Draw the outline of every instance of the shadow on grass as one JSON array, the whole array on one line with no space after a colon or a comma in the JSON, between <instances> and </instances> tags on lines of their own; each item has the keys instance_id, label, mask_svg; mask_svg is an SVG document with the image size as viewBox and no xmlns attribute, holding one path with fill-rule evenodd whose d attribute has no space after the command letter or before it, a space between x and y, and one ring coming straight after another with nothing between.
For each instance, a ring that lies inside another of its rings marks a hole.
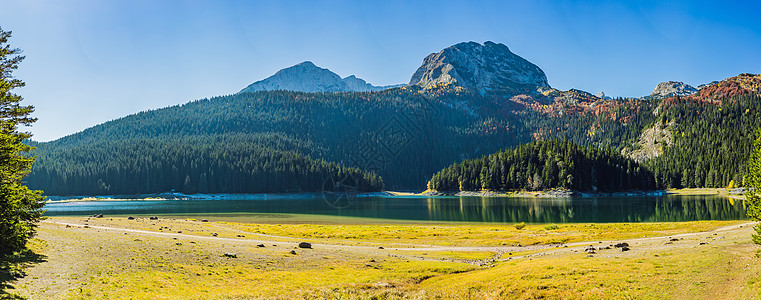
<instances>
[{"instance_id":1,"label":"shadow on grass","mask_svg":"<svg viewBox=\"0 0 761 300\"><path fill-rule=\"evenodd\" d=\"M15 281L26 276L25 270L33 265L46 261L46 256L38 254L31 250L25 249L13 255L0 258L0 299L26 299L11 292L14 288L12 285Z\"/></svg>"}]
</instances>

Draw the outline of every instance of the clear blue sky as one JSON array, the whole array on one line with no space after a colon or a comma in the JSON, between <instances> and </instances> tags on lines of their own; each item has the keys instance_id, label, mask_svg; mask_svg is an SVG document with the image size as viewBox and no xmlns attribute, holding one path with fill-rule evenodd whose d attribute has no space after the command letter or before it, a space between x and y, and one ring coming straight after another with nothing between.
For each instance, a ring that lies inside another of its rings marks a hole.
<instances>
[{"instance_id":1,"label":"clear blue sky","mask_svg":"<svg viewBox=\"0 0 761 300\"><path fill-rule=\"evenodd\" d=\"M675 80L697 85L747 72L761 74L761 2L757 1L474 1L216 1L105 0L76 1L0 0L0 28L13 31L12 45L22 49L27 57L15 75L27 83L27 87L17 90L27 104L36 105L39 121L31 128L36 140L51 140L121 116L213 96L230 94L285 67L307 60L345 76L354 74L376 85L406 83L425 56L459 42L489 40L505 44L515 53L535 63L545 71L551 86L564 90L575 88L595 93L603 91L612 96L641 96L649 94L659 81Z\"/></svg>"}]
</instances>

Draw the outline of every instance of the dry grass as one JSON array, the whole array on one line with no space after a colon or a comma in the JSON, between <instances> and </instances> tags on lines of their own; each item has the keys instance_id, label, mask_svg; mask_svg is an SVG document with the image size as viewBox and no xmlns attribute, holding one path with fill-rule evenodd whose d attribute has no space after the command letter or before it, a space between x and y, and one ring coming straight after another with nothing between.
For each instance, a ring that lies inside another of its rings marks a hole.
<instances>
[{"instance_id":1,"label":"dry grass","mask_svg":"<svg viewBox=\"0 0 761 300\"><path fill-rule=\"evenodd\" d=\"M597 255L589 257L585 253L551 254L534 258L510 261L487 270L478 270L462 274L443 275L425 281L414 288L442 298L461 299L469 298L476 299L651 299L755 299L760 297L761 286L758 281L761 276L761 267L753 257L748 255L758 248L745 243L735 244L730 241L730 245L697 247L693 244L686 247L673 247L650 250L645 244L640 252L636 246L629 252L614 250L598 251Z\"/></svg>"},{"instance_id":2,"label":"dry grass","mask_svg":"<svg viewBox=\"0 0 761 300\"><path fill-rule=\"evenodd\" d=\"M544 225L529 225L520 231L511 225L437 224L351 225L206 223L190 220L127 220L121 217L88 220L89 228L43 223L32 247L46 259L25 269L27 275L13 282L9 292L33 299L287 299L427 299L431 298L472 299L506 298L621 299L707 298L742 299L758 298L761 287L761 267L755 254L760 247L749 243L750 228L690 235L677 242L664 245L665 238L633 240L631 251L601 250L591 258L578 247L546 247L507 254L470 247L506 243L543 243L559 241L605 241L711 230L738 222L702 222L635 224L559 224L557 229L546 230ZM452 260L488 260L501 255L501 261L482 267ZM428 249L378 249L377 244L390 244ZM317 242L312 249L295 248L296 242L304 239ZM85 218L52 218L56 222L85 224ZM463 248L436 250L437 245L467 246ZM236 253L237 258L224 257L224 253ZM265 247L257 247L261 240L266 240Z\"/></svg>"},{"instance_id":3,"label":"dry grass","mask_svg":"<svg viewBox=\"0 0 761 300\"><path fill-rule=\"evenodd\" d=\"M285 225L281 224L256 224L224 223L229 227L252 233L310 239L316 241L351 242L356 241L383 244L418 244L448 246L488 246L558 244L586 241L623 239L705 231L728 225L740 223L736 221L699 221L693 222L646 223L573 224L565 224L557 225L558 229L548 229L548 224L530 224L519 230L510 224L500 225L467 224L395 225L338 225L304 224Z\"/></svg>"}]
</instances>

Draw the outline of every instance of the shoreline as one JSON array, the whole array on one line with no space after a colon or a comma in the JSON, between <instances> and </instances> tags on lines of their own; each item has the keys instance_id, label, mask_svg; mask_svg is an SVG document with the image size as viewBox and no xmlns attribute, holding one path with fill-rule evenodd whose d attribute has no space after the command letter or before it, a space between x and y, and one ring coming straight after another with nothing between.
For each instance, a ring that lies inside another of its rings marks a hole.
<instances>
[{"instance_id":1,"label":"shoreline","mask_svg":"<svg viewBox=\"0 0 761 300\"><path fill-rule=\"evenodd\" d=\"M602 197L646 197L676 195L717 195L736 200L744 200L746 190L742 188L690 188L686 189L677 189L642 191L603 192L584 192L569 190L523 191L442 191L428 190L418 193L412 192L388 191L353 194L356 197L375 197L382 196L405 197L474 197L543 198L579 198ZM106 201L158 201L181 200L275 200L299 198L303 199L324 197L325 193L271 193L249 194L231 194L227 193L213 194L185 194L184 193L158 193L127 195L104 195L46 196L49 203L83 202Z\"/></svg>"},{"instance_id":2,"label":"shoreline","mask_svg":"<svg viewBox=\"0 0 761 300\"><path fill-rule=\"evenodd\" d=\"M272 200L300 198L304 199L311 198L319 198L324 196L324 193L316 193L271 193L249 194L230 194L226 193L214 194L194 194L172 193L139 194L133 195L97 195L99 196L85 195L59 196L58 195L46 196L47 203L87 202L104 201L158 201L181 200ZM390 196L394 196L391 192L382 191L384 192L357 193L355 197Z\"/></svg>"},{"instance_id":3,"label":"shoreline","mask_svg":"<svg viewBox=\"0 0 761 300\"><path fill-rule=\"evenodd\" d=\"M578 198L601 197L631 197L654 196L683 195L716 195L725 197L736 200L744 200L746 189L742 188L689 188L685 189L676 189L645 191L600 192L582 192L571 190L522 191L443 191L427 190L416 195L425 196L464 196L487 197L523 197L546 198Z\"/></svg>"}]
</instances>

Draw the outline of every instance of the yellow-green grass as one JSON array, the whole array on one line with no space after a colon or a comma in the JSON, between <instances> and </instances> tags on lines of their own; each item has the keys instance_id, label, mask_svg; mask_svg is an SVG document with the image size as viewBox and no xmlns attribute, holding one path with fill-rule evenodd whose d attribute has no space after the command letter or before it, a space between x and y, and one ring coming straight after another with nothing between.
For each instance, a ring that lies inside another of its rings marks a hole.
<instances>
[{"instance_id":1,"label":"yellow-green grass","mask_svg":"<svg viewBox=\"0 0 761 300\"><path fill-rule=\"evenodd\" d=\"M699 221L695 222L639 223L567 224L557 224L558 229L546 229L547 224L530 224L519 230L511 224L460 224L408 225L395 224L391 225L333 225L311 224L260 224L222 223L226 226L252 233L300 238L321 241L343 242L347 241L368 242L379 244L419 244L449 246L484 246L558 244L587 241L599 241L658 236L673 234L706 231L729 225L741 223L746 221Z\"/></svg>"},{"instance_id":2,"label":"yellow-green grass","mask_svg":"<svg viewBox=\"0 0 761 300\"><path fill-rule=\"evenodd\" d=\"M128 221L124 218L57 217L53 220L82 224L110 226L161 232L183 233L191 235L208 236L212 233L217 233L219 237L236 238L241 234L248 238L261 238L261 235L280 240L290 240L297 239L323 243L355 245L368 242L370 246L399 247L421 245L454 246L503 246L553 244L560 244L587 241L604 241L706 231L748 221L704 221L682 222L642 223L581 223L555 224L557 229L547 224L528 224L519 230L512 224L435 223L429 224L303 224L276 224L225 222L201 222L196 219L170 219L162 217L161 222L140 218Z\"/></svg>"},{"instance_id":3,"label":"yellow-green grass","mask_svg":"<svg viewBox=\"0 0 761 300\"><path fill-rule=\"evenodd\" d=\"M455 299L756 299L761 298L761 266L748 255L756 247L745 242L729 246L696 248L690 247L661 249L639 253L624 253L617 251L615 255L589 257L584 253L545 256L532 259L511 260L489 269L476 270L462 274L444 275L429 279L416 286L414 290L423 291L436 298Z\"/></svg>"},{"instance_id":4,"label":"yellow-green grass","mask_svg":"<svg viewBox=\"0 0 761 300\"><path fill-rule=\"evenodd\" d=\"M668 194L685 195L727 195L730 189L724 188L684 188L682 189L668 189L667 192Z\"/></svg>"},{"instance_id":5,"label":"yellow-green grass","mask_svg":"<svg viewBox=\"0 0 761 300\"><path fill-rule=\"evenodd\" d=\"M327 291L334 290L356 290L369 289L375 286L383 288L411 285L424 279L439 275L467 271L476 269L471 265L442 262L392 260L374 264L370 266L353 264L325 265L301 270L297 267L284 268L280 270L263 270L244 265L216 267L209 267L194 265L172 265L161 269L127 272L94 278L70 295L74 298L95 299L178 299L193 298L200 299L255 298L262 297L299 298L314 294L318 290Z\"/></svg>"},{"instance_id":6,"label":"yellow-green grass","mask_svg":"<svg viewBox=\"0 0 761 300\"><path fill-rule=\"evenodd\" d=\"M668 245L663 245L667 238L633 243L633 251L603 250L590 258L577 247L537 249L502 255L502 259L532 254L528 257L497 262L492 268L451 262L449 258L459 260L485 260L493 258L496 252L477 250L403 250L316 246L312 249L297 249L291 244L269 243L262 249L244 241L252 235L236 240L209 238L210 228L227 238L244 230L259 229L268 234L298 237L310 232L331 233L331 237L309 238L321 243L365 246L369 243L385 243L427 245L451 245L444 240L457 238L453 246L500 245L502 241L489 242L488 238L512 238L526 245L527 241L566 238L570 241L614 240L707 231L739 222L725 221L637 224L558 224L559 229L547 230L544 225L530 224L520 231L511 225L442 224L344 225L207 223L189 220L128 221L124 218L89 219L90 229L43 222L38 239L32 243L35 252L45 255L45 261L27 269L27 276L14 283L16 293L32 299L222 299L407 298L487 299L492 298L585 298L594 299L627 298L634 299L693 298L699 296L710 299L724 298L747 299L759 297L761 286L761 265L755 255L759 248L749 242L750 228L714 235L705 233ZM177 237L99 229L94 226L134 229L142 228L154 232L170 226L173 233L182 229L184 236ZM52 218L50 221L83 222L84 218ZM237 258L223 257L226 252L237 253ZM698 245L698 241L709 241L708 245Z\"/></svg>"},{"instance_id":7,"label":"yellow-green grass","mask_svg":"<svg viewBox=\"0 0 761 300\"><path fill-rule=\"evenodd\" d=\"M484 260L489 260L495 257L497 253L492 251L458 251L446 250L442 251L430 250L389 250L385 252L394 254L438 260L446 260L450 259L471 261Z\"/></svg>"}]
</instances>

